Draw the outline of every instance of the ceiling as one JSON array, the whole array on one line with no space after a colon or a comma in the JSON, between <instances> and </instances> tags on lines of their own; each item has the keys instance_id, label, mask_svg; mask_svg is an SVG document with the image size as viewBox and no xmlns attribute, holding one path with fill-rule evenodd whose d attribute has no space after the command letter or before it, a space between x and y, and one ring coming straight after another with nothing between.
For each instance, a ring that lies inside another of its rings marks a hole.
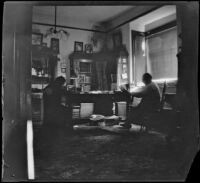
<instances>
[{"instance_id":1,"label":"ceiling","mask_svg":"<svg viewBox=\"0 0 200 183\"><path fill-rule=\"evenodd\" d=\"M128 10L134 7L135 6L57 6L57 18L59 19L61 18L66 20L69 22L76 22L78 21L84 23L82 22L87 22L96 23L110 20L118 16ZM51 17L53 21L54 13L54 6L34 6L33 11L33 18L36 17L35 19L40 20L39 17Z\"/></svg>"},{"instance_id":2,"label":"ceiling","mask_svg":"<svg viewBox=\"0 0 200 183\"><path fill-rule=\"evenodd\" d=\"M166 5L168 6L164 6L158 9L143 16L137 19L130 23L130 25L134 30L134 28L138 28L142 29L137 31L144 31L144 30L146 25L146 28L150 29L150 25L148 28L148 25L152 24L151 28L155 28L153 27L152 27L154 22L161 20L159 24L165 24L171 21L176 19L176 6L174 5ZM155 26L159 26L157 25L155 24ZM147 29L146 31L148 31Z\"/></svg>"}]
</instances>

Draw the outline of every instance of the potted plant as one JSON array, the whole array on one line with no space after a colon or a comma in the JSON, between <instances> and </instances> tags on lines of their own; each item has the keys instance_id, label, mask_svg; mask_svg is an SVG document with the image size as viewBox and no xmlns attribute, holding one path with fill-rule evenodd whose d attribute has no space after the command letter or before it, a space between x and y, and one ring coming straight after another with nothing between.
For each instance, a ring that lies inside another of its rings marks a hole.
<instances>
[{"instance_id":1,"label":"potted plant","mask_svg":"<svg viewBox=\"0 0 200 183\"><path fill-rule=\"evenodd\" d=\"M97 32L93 32L92 36L91 37L91 42L93 46L93 47L97 47L100 46L100 50L107 48L107 34L103 32L98 31L101 30L102 30L102 26L100 25L94 25L93 28L93 30L97 30Z\"/></svg>"}]
</instances>

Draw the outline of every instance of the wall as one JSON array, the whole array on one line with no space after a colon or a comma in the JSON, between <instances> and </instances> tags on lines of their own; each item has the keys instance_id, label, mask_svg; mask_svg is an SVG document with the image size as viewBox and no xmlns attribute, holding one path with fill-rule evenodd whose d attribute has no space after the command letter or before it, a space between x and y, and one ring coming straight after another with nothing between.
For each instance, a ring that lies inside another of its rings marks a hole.
<instances>
[{"instance_id":1,"label":"wall","mask_svg":"<svg viewBox=\"0 0 200 183\"><path fill-rule=\"evenodd\" d=\"M182 171L187 175L196 154L200 150L199 135L200 134L199 127L199 115L198 92L198 69L199 41L199 4L196 0L192 2L187 2L183 5L177 6L177 19L179 27L178 30L179 34L181 34L180 39L179 46L181 46L181 53L179 54L178 69L178 74L177 97L177 102L181 110L181 119L180 119L182 126L182 140L184 143L182 148L180 148L180 153L183 157L183 161L180 167L184 167Z\"/></svg>"},{"instance_id":2,"label":"wall","mask_svg":"<svg viewBox=\"0 0 200 183\"><path fill-rule=\"evenodd\" d=\"M31 118L31 96L30 98L31 90L31 23L32 17L31 6L19 3L4 3L3 29L2 60L3 75L2 98L3 119L2 124L2 132L3 136L2 141L2 181L6 182L22 180L26 180L27 178L26 136L26 124L27 120ZM4 165L9 165L7 167Z\"/></svg>"},{"instance_id":3,"label":"wall","mask_svg":"<svg viewBox=\"0 0 200 183\"><path fill-rule=\"evenodd\" d=\"M68 38L64 37L61 39L60 40L60 60L57 64L56 75L58 76L62 75L67 78L66 79L69 84L70 70L69 57L68 59L69 54L73 52L74 50L74 42L76 41L83 42L85 47L85 44L90 43L91 35L92 37L93 32L89 31L78 30L70 29L63 29L66 30L69 34ZM32 28L33 32L39 32L45 34L46 32L50 27L41 25L33 24ZM66 74L61 73L61 63L66 63L66 65L67 69ZM44 38L43 42L46 42L48 47L50 47L50 41L51 37L47 38ZM95 47L93 49L94 53L95 52L99 51L99 46ZM79 28L80 26L81 28L83 23L85 27L85 23L84 22L79 22ZM88 22L88 26L90 25ZM44 20L44 19L45 18L41 19ZM58 30L60 29L58 28L57 28ZM90 28L92 27L87 27ZM47 22L49 22L48 20ZM46 23L45 21L44 23ZM64 23L63 21L62 23ZM66 26L66 23L65 24Z\"/></svg>"},{"instance_id":4,"label":"wall","mask_svg":"<svg viewBox=\"0 0 200 183\"><path fill-rule=\"evenodd\" d=\"M107 30L111 29L127 21L128 20L130 20L148 11L152 10L152 9L157 7L157 5L149 5L147 6L138 6L134 7L131 9L127 11L122 14L121 14L117 17L116 17L107 24L108 25Z\"/></svg>"},{"instance_id":5,"label":"wall","mask_svg":"<svg viewBox=\"0 0 200 183\"><path fill-rule=\"evenodd\" d=\"M130 29L133 30L141 32L145 32L145 26L139 22L137 21L133 21L131 22L130 23Z\"/></svg>"},{"instance_id":6,"label":"wall","mask_svg":"<svg viewBox=\"0 0 200 183\"><path fill-rule=\"evenodd\" d=\"M174 14L172 14L163 18L161 18L156 21L154 21L150 23L145 25L145 31L149 31L150 30L158 27L173 21L176 20L176 13Z\"/></svg>"},{"instance_id":7,"label":"wall","mask_svg":"<svg viewBox=\"0 0 200 183\"><path fill-rule=\"evenodd\" d=\"M31 36L30 38L31 30L31 21L32 15L30 6L22 6L13 4L11 5L6 5L4 10L3 35L3 39L2 52L3 58L2 62L4 83L2 90L3 96L3 120L3 132L5 136L5 141L7 141L7 137L14 126L19 125L24 125L27 119L30 118L30 91L31 87L30 82L30 76L31 70L29 70L31 56L30 52L31 46Z\"/></svg>"}]
</instances>

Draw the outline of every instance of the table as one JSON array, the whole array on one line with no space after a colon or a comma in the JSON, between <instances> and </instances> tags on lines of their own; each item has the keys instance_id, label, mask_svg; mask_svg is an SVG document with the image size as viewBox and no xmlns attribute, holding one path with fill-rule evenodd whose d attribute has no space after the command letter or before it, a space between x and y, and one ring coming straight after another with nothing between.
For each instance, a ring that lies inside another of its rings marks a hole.
<instances>
[{"instance_id":1,"label":"table","mask_svg":"<svg viewBox=\"0 0 200 183\"><path fill-rule=\"evenodd\" d=\"M98 114L107 115L113 115L113 103L115 103L115 114L117 114L117 107L116 103L122 101L128 102L127 103L127 109L128 111L128 106L130 101L130 97L121 92L111 93L100 93L96 94L90 93L70 93L66 92L65 95L66 101L66 105L71 106L74 104L87 103L94 103L94 113Z\"/></svg>"}]
</instances>

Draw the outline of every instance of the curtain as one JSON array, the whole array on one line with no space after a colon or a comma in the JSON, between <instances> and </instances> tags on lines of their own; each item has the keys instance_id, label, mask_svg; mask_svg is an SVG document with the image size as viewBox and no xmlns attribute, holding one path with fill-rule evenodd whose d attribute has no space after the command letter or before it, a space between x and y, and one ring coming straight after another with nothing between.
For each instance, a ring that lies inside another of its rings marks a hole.
<instances>
[{"instance_id":1,"label":"curtain","mask_svg":"<svg viewBox=\"0 0 200 183\"><path fill-rule=\"evenodd\" d=\"M135 71L134 69L135 75L135 81L136 85L141 82L142 82L142 76L146 71L146 62L144 49L146 49L142 47L143 43L145 43L145 40L144 36L138 36L136 37L135 38L135 54L134 52L135 58Z\"/></svg>"},{"instance_id":2,"label":"curtain","mask_svg":"<svg viewBox=\"0 0 200 183\"><path fill-rule=\"evenodd\" d=\"M136 85L142 81L142 76L146 71L146 66L145 49L145 45L142 44L145 43L145 37L143 33L136 31L132 30L132 48L133 66L133 80L135 84Z\"/></svg>"},{"instance_id":3,"label":"curtain","mask_svg":"<svg viewBox=\"0 0 200 183\"><path fill-rule=\"evenodd\" d=\"M176 27L171 29L170 29L154 35L147 38L146 46L147 50L146 49L147 57L147 72L151 73L153 78L154 79L175 78L177 78L177 68L178 66L176 54L177 54L177 31Z\"/></svg>"},{"instance_id":4,"label":"curtain","mask_svg":"<svg viewBox=\"0 0 200 183\"><path fill-rule=\"evenodd\" d=\"M96 68L97 84L98 84L97 87L98 90L108 90L107 81L106 69L107 63L106 61L101 61L103 62L96 62Z\"/></svg>"}]
</instances>

